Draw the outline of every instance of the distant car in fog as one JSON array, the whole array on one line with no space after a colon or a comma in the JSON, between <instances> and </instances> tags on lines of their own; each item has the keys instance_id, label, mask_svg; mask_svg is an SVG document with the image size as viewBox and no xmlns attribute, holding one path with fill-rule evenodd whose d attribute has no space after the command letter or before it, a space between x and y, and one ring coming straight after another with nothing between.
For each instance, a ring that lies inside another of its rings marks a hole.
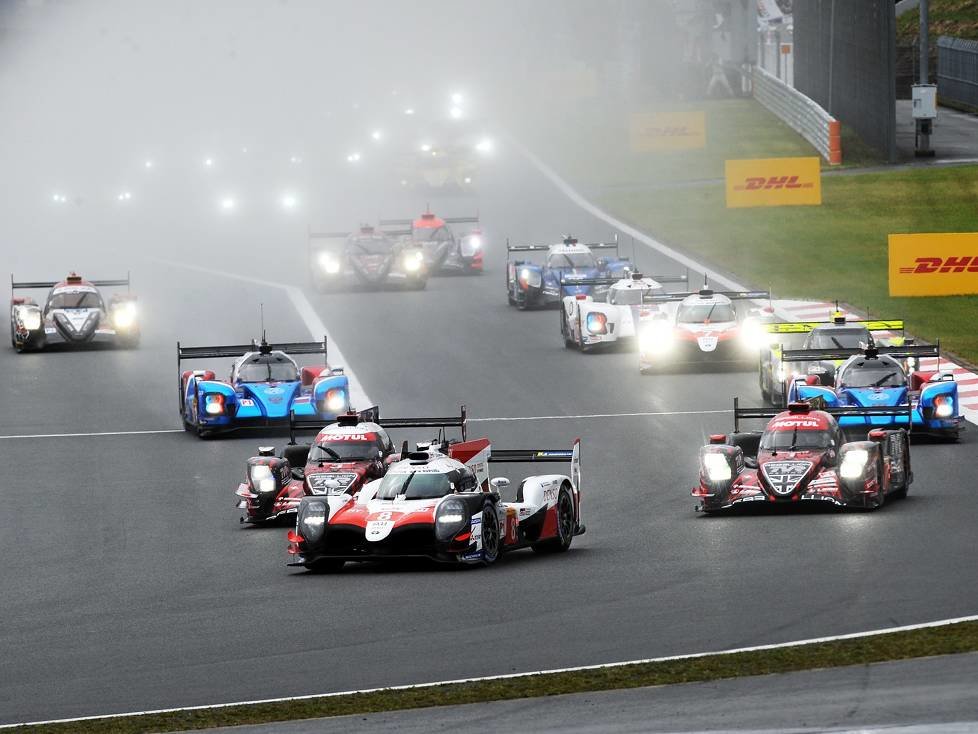
<instances>
[{"instance_id":1,"label":"distant car in fog","mask_svg":"<svg viewBox=\"0 0 978 734\"><path fill-rule=\"evenodd\" d=\"M327 346L325 336L322 342L305 342L270 345L263 337L262 341L241 345L185 347L177 343L177 364L190 360L234 358L227 379L219 380L213 370L185 370L180 373L178 381L180 414L184 427L202 437L243 427L287 426L294 416L315 418L325 422L345 413L351 408L349 381L342 368L326 362ZM323 365L299 367L292 355L322 354Z\"/></svg>"},{"instance_id":2,"label":"distant car in fog","mask_svg":"<svg viewBox=\"0 0 978 734\"><path fill-rule=\"evenodd\" d=\"M90 345L113 345L123 347L136 347L140 338L139 320L136 305L136 297L129 292L130 280L128 274L125 279L88 281L72 271L64 280L57 282L11 280L12 293L10 317L12 346L19 352L41 350L54 346L79 347ZM29 297L12 295L19 290L35 290L51 289L42 307ZM98 288L125 287L128 292L114 295L106 302Z\"/></svg>"},{"instance_id":3,"label":"distant car in fog","mask_svg":"<svg viewBox=\"0 0 978 734\"><path fill-rule=\"evenodd\" d=\"M308 232L309 263L314 287L320 291L377 289L392 286L415 290L425 289L428 276L428 269L423 249L411 241L397 240L371 226L365 225L352 233L332 232Z\"/></svg>"},{"instance_id":4,"label":"distant car in fog","mask_svg":"<svg viewBox=\"0 0 978 734\"><path fill-rule=\"evenodd\" d=\"M427 210L415 219L381 219L379 223L386 235L398 238L422 248L429 273L450 273L478 274L483 271L484 240L482 231L478 228L479 216L441 218ZM477 225L462 235L456 235L451 225L468 224Z\"/></svg>"}]
</instances>

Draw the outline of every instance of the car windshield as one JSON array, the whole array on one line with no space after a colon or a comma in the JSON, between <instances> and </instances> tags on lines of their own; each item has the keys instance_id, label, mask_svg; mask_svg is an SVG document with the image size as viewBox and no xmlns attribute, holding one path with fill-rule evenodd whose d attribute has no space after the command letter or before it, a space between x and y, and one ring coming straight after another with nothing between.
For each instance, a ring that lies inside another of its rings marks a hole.
<instances>
[{"instance_id":1,"label":"car windshield","mask_svg":"<svg viewBox=\"0 0 978 734\"><path fill-rule=\"evenodd\" d=\"M642 303L645 289L635 288L613 288L609 290L608 301L610 304L623 305L638 305Z\"/></svg>"},{"instance_id":2,"label":"car windshield","mask_svg":"<svg viewBox=\"0 0 978 734\"><path fill-rule=\"evenodd\" d=\"M82 291L80 292L71 292L59 293L51 296L48 306L51 309L92 308L101 308L101 299L97 293L90 291Z\"/></svg>"},{"instance_id":3,"label":"car windshield","mask_svg":"<svg viewBox=\"0 0 978 734\"><path fill-rule=\"evenodd\" d=\"M793 448L797 450L822 449L828 448L831 443L831 433L827 431L813 430L792 430L780 429L775 431L765 432L761 438L760 449L770 451L785 451Z\"/></svg>"},{"instance_id":4,"label":"car windshield","mask_svg":"<svg viewBox=\"0 0 978 734\"><path fill-rule=\"evenodd\" d=\"M314 462L365 461L369 461L381 458L381 451L379 445L372 441L337 441L333 440L313 445L309 452L308 461Z\"/></svg>"},{"instance_id":5,"label":"car windshield","mask_svg":"<svg viewBox=\"0 0 978 734\"><path fill-rule=\"evenodd\" d=\"M703 304L692 304L680 306L677 317L678 323L732 322L736 320L736 312L731 304L715 303L707 303Z\"/></svg>"},{"instance_id":6,"label":"car windshield","mask_svg":"<svg viewBox=\"0 0 978 734\"><path fill-rule=\"evenodd\" d=\"M405 499L432 499L444 496L454 491L454 487L445 473L417 472L386 474L374 498L381 499L393 499L400 495L405 495Z\"/></svg>"},{"instance_id":7,"label":"car windshield","mask_svg":"<svg viewBox=\"0 0 978 734\"><path fill-rule=\"evenodd\" d=\"M272 382L289 382L298 380L298 373L295 364L283 355L270 354L254 357L239 367L237 374L237 381L245 383Z\"/></svg>"},{"instance_id":8,"label":"car windshield","mask_svg":"<svg viewBox=\"0 0 978 734\"><path fill-rule=\"evenodd\" d=\"M385 255L390 253L393 247L393 243L388 239L381 237L363 237L350 240L350 247L352 255Z\"/></svg>"},{"instance_id":9,"label":"car windshield","mask_svg":"<svg viewBox=\"0 0 978 734\"><path fill-rule=\"evenodd\" d=\"M841 349L858 348L862 345L872 345L872 338L868 329L833 329L822 329L814 331L812 335L811 348L818 349Z\"/></svg>"},{"instance_id":10,"label":"car windshield","mask_svg":"<svg viewBox=\"0 0 978 734\"><path fill-rule=\"evenodd\" d=\"M553 254L548 257L547 263L547 267L554 269L561 268L588 269L596 267L596 263L593 255L589 252L583 253L567 253Z\"/></svg>"},{"instance_id":11,"label":"car windshield","mask_svg":"<svg viewBox=\"0 0 978 734\"><path fill-rule=\"evenodd\" d=\"M904 372L898 364L892 361L868 360L860 360L851 365L838 377L839 387L850 388L881 387L902 387L906 385L906 377Z\"/></svg>"}]
</instances>

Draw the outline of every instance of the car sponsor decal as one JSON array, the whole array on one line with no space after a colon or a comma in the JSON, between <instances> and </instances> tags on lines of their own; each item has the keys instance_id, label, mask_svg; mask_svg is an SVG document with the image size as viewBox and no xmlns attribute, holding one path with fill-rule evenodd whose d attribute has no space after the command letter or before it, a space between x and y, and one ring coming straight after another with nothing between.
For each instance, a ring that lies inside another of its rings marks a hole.
<instances>
[{"instance_id":1,"label":"car sponsor decal","mask_svg":"<svg viewBox=\"0 0 978 734\"><path fill-rule=\"evenodd\" d=\"M697 343L701 351L706 352L710 352L715 351L718 343L718 336L699 336L697 339Z\"/></svg>"},{"instance_id":2,"label":"car sponsor decal","mask_svg":"<svg viewBox=\"0 0 978 734\"><path fill-rule=\"evenodd\" d=\"M243 398L239 400L239 405L242 407L255 407L255 400L248 398Z\"/></svg>"},{"instance_id":3,"label":"car sponsor decal","mask_svg":"<svg viewBox=\"0 0 978 734\"><path fill-rule=\"evenodd\" d=\"M787 496L791 494L804 478L813 465L811 461L770 461L763 464L762 470L772 489L778 496Z\"/></svg>"}]
</instances>

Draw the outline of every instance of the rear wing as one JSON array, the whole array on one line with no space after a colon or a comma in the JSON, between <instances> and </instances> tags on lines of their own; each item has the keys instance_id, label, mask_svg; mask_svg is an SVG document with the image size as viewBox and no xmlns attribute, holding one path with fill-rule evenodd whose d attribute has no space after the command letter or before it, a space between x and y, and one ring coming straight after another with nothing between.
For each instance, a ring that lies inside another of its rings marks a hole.
<instances>
[{"instance_id":1,"label":"rear wing","mask_svg":"<svg viewBox=\"0 0 978 734\"><path fill-rule=\"evenodd\" d=\"M377 224L382 227L395 227L412 226L414 221L413 219L380 219ZM465 217L445 217L440 219L447 224L452 224L479 223L479 217L476 215Z\"/></svg>"},{"instance_id":2,"label":"rear wing","mask_svg":"<svg viewBox=\"0 0 978 734\"><path fill-rule=\"evenodd\" d=\"M871 331L904 331L904 320L847 320L843 321L795 322L775 323L766 323L761 326L765 331L776 334L793 333L808 333L821 326L830 325L862 326Z\"/></svg>"},{"instance_id":3,"label":"rear wing","mask_svg":"<svg viewBox=\"0 0 978 734\"><path fill-rule=\"evenodd\" d=\"M543 245L539 244L520 244L514 245L510 244L508 237L506 241L507 255L507 260L510 252L530 252L547 251L554 245L550 244ZM571 241L572 238L566 238L562 244L580 244L592 250L601 249L614 249L617 255L619 247L619 242L618 235L615 233L613 242L578 243L576 240Z\"/></svg>"},{"instance_id":4,"label":"rear wing","mask_svg":"<svg viewBox=\"0 0 978 734\"><path fill-rule=\"evenodd\" d=\"M12 273L11 276L11 290L26 289L43 289L52 288L64 281L15 281ZM122 279L94 280L88 280L87 282L96 287L130 287L130 273L127 272L126 277Z\"/></svg>"},{"instance_id":5,"label":"rear wing","mask_svg":"<svg viewBox=\"0 0 978 734\"><path fill-rule=\"evenodd\" d=\"M886 416L905 417L908 431L912 425L913 407L909 402L905 405L891 406L870 406L866 407L856 406L826 407L821 399L812 398L806 401L811 405L811 409L825 412L835 417L863 417L868 419ZM768 407L740 407L739 398L734 397L734 432L740 432L740 421L750 419L769 419L786 412L784 408Z\"/></svg>"},{"instance_id":6,"label":"rear wing","mask_svg":"<svg viewBox=\"0 0 978 734\"><path fill-rule=\"evenodd\" d=\"M327 339L324 335L322 342L287 342L271 345L264 341L260 343L254 340L247 344L212 346L202 346L186 347L177 342L177 358L178 364L184 360L203 359L233 358L239 357L248 352L259 351L266 353L277 350L282 351L289 355L323 354L325 364L327 352Z\"/></svg>"},{"instance_id":7,"label":"rear wing","mask_svg":"<svg viewBox=\"0 0 978 734\"><path fill-rule=\"evenodd\" d=\"M623 280L628 279L628 277L601 277L574 279L566 279L562 273L559 285L561 292L568 287L578 286L611 285ZM633 271L630 276L632 280L636 280L640 281L644 278L649 278L661 284L676 283L688 283L688 269L684 275L647 275Z\"/></svg>"},{"instance_id":8,"label":"rear wing","mask_svg":"<svg viewBox=\"0 0 978 734\"><path fill-rule=\"evenodd\" d=\"M343 424L344 419L354 425L361 422L374 422L385 428L418 428L431 427L443 429L456 428L460 429L463 442L467 439L467 410L465 405L460 406L459 416L440 417L381 418L379 407L375 405L365 410L355 413L351 412L343 416L339 416L335 422ZM318 433L324 426L324 420L315 417L297 416L290 411L290 443L295 444L295 436L297 432L305 432L314 431Z\"/></svg>"},{"instance_id":9,"label":"rear wing","mask_svg":"<svg viewBox=\"0 0 978 734\"><path fill-rule=\"evenodd\" d=\"M681 301L691 296L700 295L706 298L712 297L714 295L722 295L732 300L770 300L771 296L770 291L715 291L707 289L694 292L660 293L646 293L643 298L645 302L650 303L673 302Z\"/></svg>"},{"instance_id":10,"label":"rear wing","mask_svg":"<svg viewBox=\"0 0 978 734\"><path fill-rule=\"evenodd\" d=\"M885 355L895 358L919 358L930 357L939 359L940 355L939 343L932 345L913 345L872 347L863 349L857 348L823 349L781 349L781 360L785 362L814 361L825 361L844 360L856 355L865 354L866 356Z\"/></svg>"},{"instance_id":11,"label":"rear wing","mask_svg":"<svg viewBox=\"0 0 978 734\"><path fill-rule=\"evenodd\" d=\"M570 478L575 491L580 491L582 478L581 469L581 439L577 438L570 449L490 449L489 463L540 463L569 462L571 466Z\"/></svg>"}]
</instances>

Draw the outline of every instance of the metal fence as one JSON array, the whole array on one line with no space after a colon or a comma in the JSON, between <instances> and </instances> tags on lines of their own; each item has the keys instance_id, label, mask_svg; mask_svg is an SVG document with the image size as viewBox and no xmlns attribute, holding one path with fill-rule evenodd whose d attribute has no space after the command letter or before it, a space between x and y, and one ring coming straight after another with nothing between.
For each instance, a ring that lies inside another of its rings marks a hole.
<instances>
[{"instance_id":1,"label":"metal fence","mask_svg":"<svg viewBox=\"0 0 978 734\"><path fill-rule=\"evenodd\" d=\"M896 160L895 79L895 21L893 0L806 0L794 3L794 61L795 87L857 133L866 143L892 160Z\"/></svg>"},{"instance_id":2,"label":"metal fence","mask_svg":"<svg viewBox=\"0 0 978 734\"><path fill-rule=\"evenodd\" d=\"M937 41L938 52L937 73L938 95L941 101L978 109L978 41L942 36Z\"/></svg>"},{"instance_id":3,"label":"metal fence","mask_svg":"<svg viewBox=\"0 0 978 734\"><path fill-rule=\"evenodd\" d=\"M753 88L754 98L810 142L830 164L840 164L842 160L840 124L820 106L808 97L761 68L755 66L753 76Z\"/></svg>"}]
</instances>

